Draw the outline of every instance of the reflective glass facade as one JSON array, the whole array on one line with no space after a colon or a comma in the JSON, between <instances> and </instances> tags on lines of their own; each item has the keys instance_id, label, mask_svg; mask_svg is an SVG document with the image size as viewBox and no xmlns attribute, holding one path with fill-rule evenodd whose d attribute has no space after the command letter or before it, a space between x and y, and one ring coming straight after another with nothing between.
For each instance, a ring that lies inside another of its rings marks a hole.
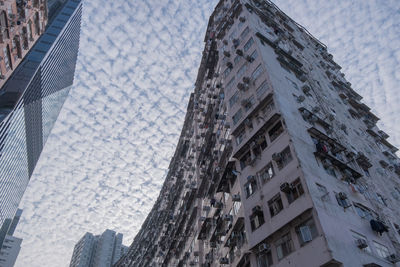
<instances>
[{"instance_id":1,"label":"reflective glass facade","mask_svg":"<svg viewBox=\"0 0 400 267\"><path fill-rule=\"evenodd\" d=\"M81 0L68 0L56 15L44 33L23 61L0 91L0 224L2 225L6 218L12 218L14 215L47 139L73 83L75 68L79 46L82 5Z\"/></svg>"}]
</instances>

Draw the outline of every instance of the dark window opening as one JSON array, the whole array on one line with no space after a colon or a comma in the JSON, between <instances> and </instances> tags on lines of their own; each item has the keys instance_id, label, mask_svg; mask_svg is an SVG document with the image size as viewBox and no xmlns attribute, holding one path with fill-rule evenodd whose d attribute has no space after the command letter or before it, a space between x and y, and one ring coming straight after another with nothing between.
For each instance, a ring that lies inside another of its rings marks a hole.
<instances>
[{"instance_id":1,"label":"dark window opening","mask_svg":"<svg viewBox=\"0 0 400 267\"><path fill-rule=\"evenodd\" d=\"M291 189L289 193L286 193L287 198L289 203L290 204L300 197L300 196L304 194L304 190L301 183L300 178L297 178L291 185Z\"/></svg>"},{"instance_id":2,"label":"dark window opening","mask_svg":"<svg viewBox=\"0 0 400 267\"><path fill-rule=\"evenodd\" d=\"M280 194L279 192L278 194L274 196L271 200L268 201L268 205L271 217L275 216L276 215L282 210L283 210L283 205Z\"/></svg>"},{"instance_id":3,"label":"dark window opening","mask_svg":"<svg viewBox=\"0 0 400 267\"><path fill-rule=\"evenodd\" d=\"M253 212L251 216L250 217L250 222L252 231L253 231L259 228L265 222L263 212L260 206L255 206L257 207L253 208Z\"/></svg>"},{"instance_id":4,"label":"dark window opening","mask_svg":"<svg viewBox=\"0 0 400 267\"><path fill-rule=\"evenodd\" d=\"M284 131L281 121L279 121L274 127L270 129L268 133L270 138L271 143L272 142Z\"/></svg>"},{"instance_id":5,"label":"dark window opening","mask_svg":"<svg viewBox=\"0 0 400 267\"><path fill-rule=\"evenodd\" d=\"M244 185L246 194L246 198L250 197L253 193L254 194L257 189L257 182L255 177L254 176L250 176L248 179L248 182Z\"/></svg>"}]
</instances>

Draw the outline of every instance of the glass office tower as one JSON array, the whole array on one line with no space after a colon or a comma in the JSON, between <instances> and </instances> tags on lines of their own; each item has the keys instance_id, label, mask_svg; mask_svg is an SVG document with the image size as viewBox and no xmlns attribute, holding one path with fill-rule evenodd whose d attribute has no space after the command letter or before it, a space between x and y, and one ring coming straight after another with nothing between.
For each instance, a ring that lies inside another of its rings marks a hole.
<instances>
[{"instance_id":1,"label":"glass office tower","mask_svg":"<svg viewBox=\"0 0 400 267\"><path fill-rule=\"evenodd\" d=\"M82 1L78 0L62 1L58 9L53 9L54 14L48 14L52 18L45 32L40 38L6 83L0 90L0 225L3 225L7 218L13 218L46 141L73 83L75 68L79 46L82 5Z\"/></svg>"}]
</instances>

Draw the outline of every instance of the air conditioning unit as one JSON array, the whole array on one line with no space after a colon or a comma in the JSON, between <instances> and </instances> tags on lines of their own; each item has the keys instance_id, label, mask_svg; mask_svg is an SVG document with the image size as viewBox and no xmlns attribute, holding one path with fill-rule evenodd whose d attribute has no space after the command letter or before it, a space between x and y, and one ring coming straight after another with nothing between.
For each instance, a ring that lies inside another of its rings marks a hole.
<instances>
[{"instance_id":1,"label":"air conditioning unit","mask_svg":"<svg viewBox=\"0 0 400 267\"><path fill-rule=\"evenodd\" d=\"M225 214L224 216L224 220L227 221L232 221L233 220L233 216L229 214Z\"/></svg>"},{"instance_id":2,"label":"air conditioning unit","mask_svg":"<svg viewBox=\"0 0 400 267\"><path fill-rule=\"evenodd\" d=\"M241 17L240 16L239 21L243 23L244 21L245 23L246 19L245 17Z\"/></svg>"},{"instance_id":3,"label":"air conditioning unit","mask_svg":"<svg viewBox=\"0 0 400 267\"><path fill-rule=\"evenodd\" d=\"M302 88L302 90L306 95L309 94L309 93L311 89L308 85L303 85Z\"/></svg>"},{"instance_id":4,"label":"air conditioning unit","mask_svg":"<svg viewBox=\"0 0 400 267\"><path fill-rule=\"evenodd\" d=\"M249 55L248 55L244 58L249 62L251 63L255 60Z\"/></svg>"},{"instance_id":5,"label":"air conditioning unit","mask_svg":"<svg viewBox=\"0 0 400 267\"><path fill-rule=\"evenodd\" d=\"M312 108L312 112L314 113L318 113L319 112L321 108L318 106L316 106Z\"/></svg>"},{"instance_id":6,"label":"air conditioning unit","mask_svg":"<svg viewBox=\"0 0 400 267\"><path fill-rule=\"evenodd\" d=\"M196 258L197 257L199 256L199 251L194 251L193 254Z\"/></svg>"},{"instance_id":7,"label":"air conditioning unit","mask_svg":"<svg viewBox=\"0 0 400 267\"><path fill-rule=\"evenodd\" d=\"M239 46L240 42L240 40L238 39L233 39L232 41L234 45L235 49L236 48Z\"/></svg>"},{"instance_id":8,"label":"air conditioning unit","mask_svg":"<svg viewBox=\"0 0 400 267\"><path fill-rule=\"evenodd\" d=\"M262 212L262 211L261 207L257 205L258 206L253 207L252 209L252 213Z\"/></svg>"},{"instance_id":9,"label":"air conditioning unit","mask_svg":"<svg viewBox=\"0 0 400 267\"><path fill-rule=\"evenodd\" d=\"M301 95L297 97L297 102L301 103L305 100L305 96L303 95Z\"/></svg>"},{"instance_id":10,"label":"air conditioning unit","mask_svg":"<svg viewBox=\"0 0 400 267\"><path fill-rule=\"evenodd\" d=\"M241 201L240 196L239 194L236 194L232 195L232 200L235 202L240 202Z\"/></svg>"},{"instance_id":11,"label":"air conditioning unit","mask_svg":"<svg viewBox=\"0 0 400 267\"><path fill-rule=\"evenodd\" d=\"M236 52L237 55L242 56L243 56L243 51L241 49L237 49Z\"/></svg>"},{"instance_id":12,"label":"air conditioning unit","mask_svg":"<svg viewBox=\"0 0 400 267\"><path fill-rule=\"evenodd\" d=\"M284 192L285 193L290 193L292 189L290 184L287 182L286 182L280 185L280 191Z\"/></svg>"},{"instance_id":13,"label":"air conditioning unit","mask_svg":"<svg viewBox=\"0 0 400 267\"><path fill-rule=\"evenodd\" d=\"M259 253L269 251L270 249L270 245L266 244L267 243L263 243L258 246L258 251Z\"/></svg>"},{"instance_id":14,"label":"air conditioning unit","mask_svg":"<svg viewBox=\"0 0 400 267\"><path fill-rule=\"evenodd\" d=\"M240 83L238 83L237 86L238 89L242 91L245 91L247 89L245 85L246 84Z\"/></svg>"},{"instance_id":15,"label":"air conditioning unit","mask_svg":"<svg viewBox=\"0 0 400 267\"><path fill-rule=\"evenodd\" d=\"M223 55L227 57L230 57L230 52L225 50L224 52L223 50Z\"/></svg>"},{"instance_id":16,"label":"air conditioning unit","mask_svg":"<svg viewBox=\"0 0 400 267\"><path fill-rule=\"evenodd\" d=\"M339 191L338 196L341 200L346 200L347 198L347 196L345 192L340 192Z\"/></svg>"},{"instance_id":17,"label":"air conditioning unit","mask_svg":"<svg viewBox=\"0 0 400 267\"><path fill-rule=\"evenodd\" d=\"M251 78L247 76L244 76L243 79L242 79L245 84L250 84L251 80Z\"/></svg>"},{"instance_id":18,"label":"air conditioning unit","mask_svg":"<svg viewBox=\"0 0 400 267\"><path fill-rule=\"evenodd\" d=\"M359 249L363 249L367 247L368 247L368 245L365 239L360 239L362 238L355 240L356 244Z\"/></svg>"},{"instance_id":19,"label":"air conditioning unit","mask_svg":"<svg viewBox=\"0 0 400 267\"><path fill-rule=\"evenodd\" d=\"M228 68L233 68L233 64L231 62L227 62L226 65Z\"/></svg>"},{"instance_id":20,"label":"air conditioning unit","mask_svg":"<svg viewBox=\"0 0 400 267\"><path fill-rule=\"evenodd\" d=\"M325 159L321 160L322 164L325 168L331 167L332 166L332 162L328 159Z\"/></svg>"},{"instance_id":21,"label":"air conditioning unit","mask_svg":"<svg viewBox=\"0 0 400 267\"><path fill-rule=\"evenodd\" d=\"M395 254L392 254L387 257L385 258L392 263L396 263L400 261L400 259L399 255Z\"/></svg>"},{"instance_id":22,"label":"air conditioning unit","mask_svg":"<svg viewBox=\"0 0 400 267\"><path fill-rule=\"evenodd\" d=\"M220 257L219 263L222 264L229 264L229 259L226 257L222 257L221 259Z\"/></svg>"},{"instance_id":23,"label":"air conditioning unit","mask_svg":"<svg viewBox=\"0 0 400 267\"><path fill-rule=\"evenodd\" d=\"M216 207L214 208L221 209L223 208L223 203L221 202L216 202L214 206Z\"/></svg>"}]
</instances>

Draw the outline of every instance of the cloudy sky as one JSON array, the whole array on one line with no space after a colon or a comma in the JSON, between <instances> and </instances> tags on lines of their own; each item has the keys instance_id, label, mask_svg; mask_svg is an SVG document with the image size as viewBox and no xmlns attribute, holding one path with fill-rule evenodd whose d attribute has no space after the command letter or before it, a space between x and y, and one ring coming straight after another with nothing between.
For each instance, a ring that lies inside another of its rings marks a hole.
<instances>
[{"instance_id":1,"label":"cloudy sky","mask_svg":"<svg viewBox=\"0 0 400 267\"><path fill-rule=\"evenodd\" d=\"M85 0L80 53L74 86L46 145L21 205L24 210L16 235L24 239L16 266L68 266L74 245L86 231L98 234L109 228L124 234L124 244L130 244L157 196L179 136L184 117L189 94L192 90L201 56L204 34L208 18L218 0L149 0L145 1L107 0ZM395 145L400 146L400 69L400 2L396 0L319 0L274 0L279 7L326 44L355 90L364 96L364 100L381 119L380 126L391 135L390 141Z\"/></svg>"}]
</instances>

